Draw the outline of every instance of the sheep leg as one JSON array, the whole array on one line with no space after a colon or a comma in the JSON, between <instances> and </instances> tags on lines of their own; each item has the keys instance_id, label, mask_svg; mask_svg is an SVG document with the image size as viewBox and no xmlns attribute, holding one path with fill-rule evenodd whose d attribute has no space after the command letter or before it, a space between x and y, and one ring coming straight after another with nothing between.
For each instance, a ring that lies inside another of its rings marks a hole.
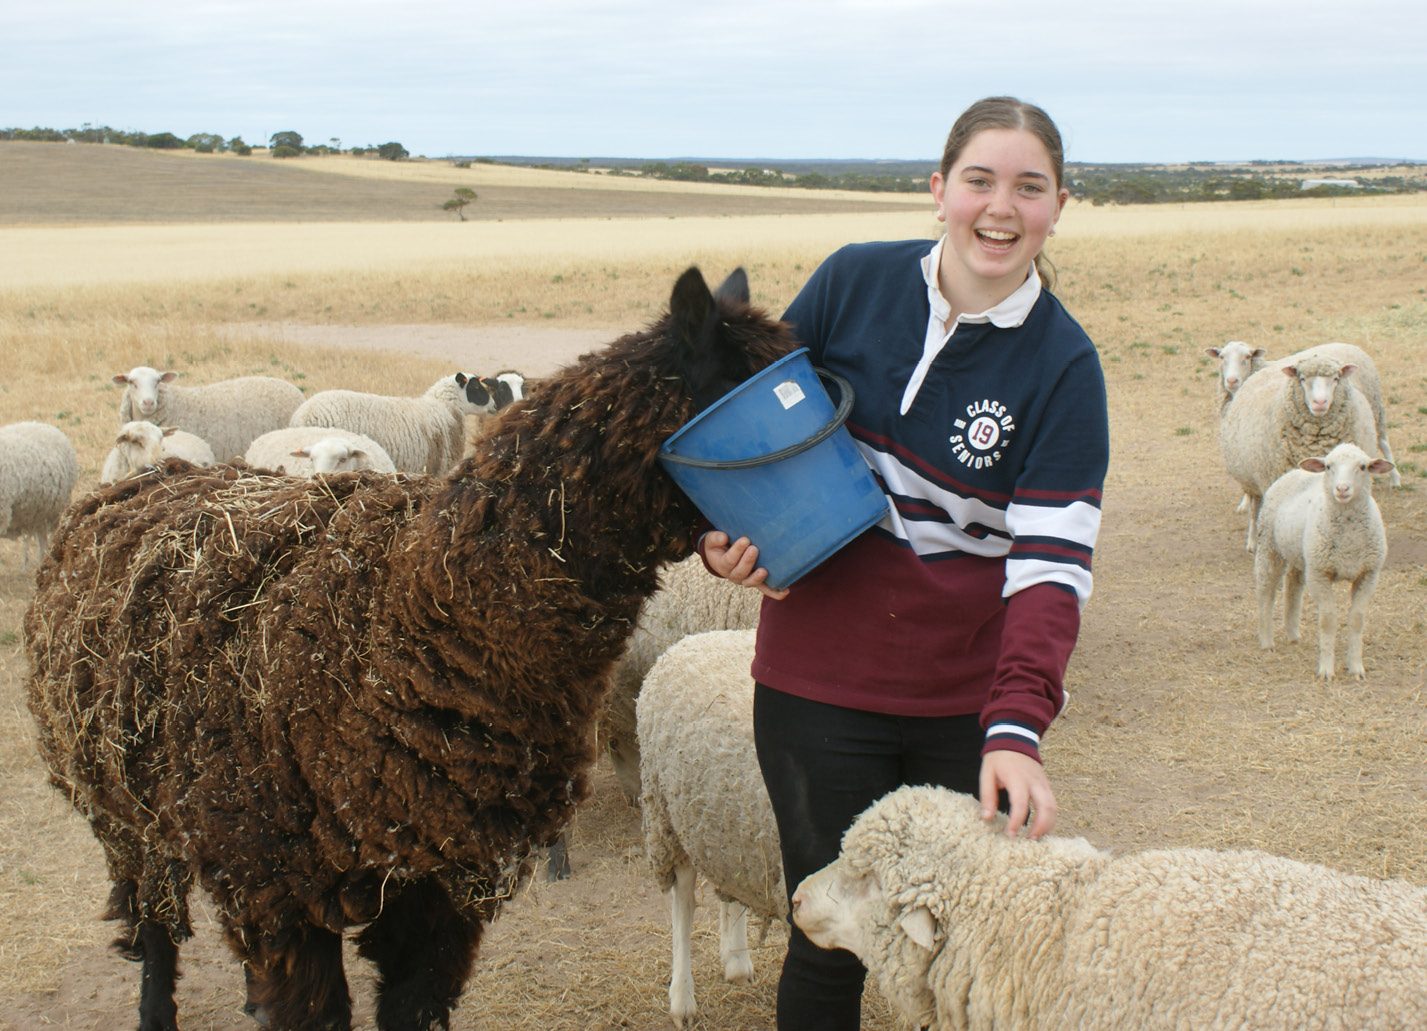
<instances>
[{"instance_id":1,"label":"sheep leg","mask_svg":"<svg viewBox=\"0 0 1427 1031\"><path fill-rule=\"evenodd\" d=\"M547 865L546 876L547 882L553 883L570 877L572 872L568 849L568 825L553 844L547 848Z\"/></svg>"},{"instance_id":2,"label":"sheep leg","mask_svg":"<svg viewBox=\"0 0 1427 1031\"><path fill-rule=\"evenodd\" d=\"M248 984L248 1001L243 1009L262 1026L279 1031L351 1031L351 1002L342 962L342 936L319 926L305 924L275 934L249 925L240 933L230 935L230 940L249 943L245 953L245 974Z\"/></svg>"},{"instance_id":3,"label":"sheep leg","mask_svg":"<svg viewBox=\"0 0 1427 1031\"><path fill-rule=\"evenodd\" d=\"M1246 495L1248 502L1248 522L1246 544L1246 550L1251 551L1255 550L1258 519L1262 505L1262 495Z\"/></svg>"},{"instance_id":4,"label":"sheep leg","mask_svg":"<svg viewBox=\"0 0 1427 1031\"><path fill-rule=\"evenodd\" d=\"M1286 573L1284 587L1285 609L1285 635L1290 644L1300 641L1302 603L1304 591L1304 575L1302 570L1295 568L1289 568Z\"/></svg>"},{"instance_id":5,"label":"sheep leg","mask_svg":"<svg viewBox=\"0 0 1427 1031\"><path fill-rule=\"evenodd\" d=\"M1309 587L1318 611L1319 662L1318 677L1331 680L1335 670L1335 656L1337 620L1331 577L1315 572L1308 576Z\"/></svg>"},{"instance_id":6,"label":"sheep leg","mask_svg":"<svg viewBox=\"0 0 1427 1031\"><path fill-rule=\"evenodd\" d=\"M747 925L748 909L738 901L720 900L720 956L724 966L724 979L730 983L743 984L753 980L753 967L748 944Z\"/></svg>"},{"instance_id":7,"label":"sheep leg","mask_svg":"<svg viewBox=\"0 0 1427 1031\"><path fill-rule=\"evenodd\" d=\"M1350 603L1347 621L1347 671L1357 679L1362 679L1366 676L1363 661L1363 635L1368 601L1374 591L1378 574L1378 570L1368 570L1351 583Z\"/></svg>"},{"instance_id":8,"label":"sheep leg","mask_svg":"<svg viewBox=\"0 0 1427 1031\"><path fill-rule=\"evenodd\" d=\"M447 891L434 881L420 880L405 884L393 894L389 889L379 915L357 937L358 953L378 967L376 1021L380 1031L432 1031L449 1028L450 1014L472 969L482 930L480 921L456 909Z\"/></svg>"},{"instance_id":9,"label":"sheep leg","mask_svg":"<svg viewBox=\"0 0 1427 1031\"><path fill-rule=\"evenodd\" d=\"M139 1031L177 1031L177 1010L174 994L178 977L178 948L167 928L150 921L142 920L135 926L133 940L136 950L142 954L142 966Z\"/></svg>"},{"instance_id":10,"label":"sheep leg","mask_svg":"<svg viewBox=\"0 0 1427 1031\"><path fill-rule=\"evenodd\" d=\"M140 882L127 879L115 881L104 917L123 921L124 933L113 943L123 956L142 964L139 1010L139 1031L177 1031L177 1010L174 994L179 975L178 944L192 934L187 919L186 896L189 882L183 868L150 861ZM115 862L106 838L101 840L114 868ZM165 919L155 920L151 914L162 914Z\"/></svg>"},{"instance_id":11,"label":"sheep leg","mask_svg":"<svg viewBox=\"0 0 1427 1031\"><path fill-rule=\"evenodd\" d=\"M685 862L676 866L674 883L670 891L671 910L672 968L669 990L670 1015L676 1027L683 1028L697 1013L691 966L691 939L694 904L695 873L691 864Z\"/></svg>"},{"instance_id":12,"label":"sheep leg","mask_svg":"<svg viewBox=\"0 0 1427 1031\"><path fill-rule=\"evenodd\" d=\"M1283 575L1285 563L1272 546L1267 543L1256 550L1254 560L1254 570L1258 619L1258 635L1261 649L1272 649L1274 642L1273 611L1274 601Z\"/></svg>"},{"instance_id":13,"label":"sheep leg","mask_svg":"<svg viewBox=\"0 0 1427 1031\"><path fill-rule=\"evenodd\" d=\"M1401 486L1401 478L1395 462L1385 430L1383 430L1378 437L1378 445L1381 457L1389 462L1394 463L1389 478L1390 487L1396 488Z\"/></svg>"}]
</instances>

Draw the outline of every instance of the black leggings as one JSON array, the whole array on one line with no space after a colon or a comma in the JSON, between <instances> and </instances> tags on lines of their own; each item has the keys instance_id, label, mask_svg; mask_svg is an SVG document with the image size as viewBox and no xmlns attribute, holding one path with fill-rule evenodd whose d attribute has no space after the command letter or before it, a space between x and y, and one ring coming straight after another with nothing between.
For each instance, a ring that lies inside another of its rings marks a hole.
<instances>
[{"instance_id":1,"label":"black leggings","mask_svg":"<svg viewBox=\"0 0 1427 1031\"><path fill-rule=\"evenodd\" d=\"M843 833L872 802L903 784L932 784L977 795L984 734L977 715L945 717L901 717L854 710L803 699L757 684L754 701L754 729L758 758L778 825L787 887L790 897L802 879L837 858ZM853 953L815 947L793 924L777 995L778 1031L858 1031L865 969Z\"/></svg>"}]
</instances>

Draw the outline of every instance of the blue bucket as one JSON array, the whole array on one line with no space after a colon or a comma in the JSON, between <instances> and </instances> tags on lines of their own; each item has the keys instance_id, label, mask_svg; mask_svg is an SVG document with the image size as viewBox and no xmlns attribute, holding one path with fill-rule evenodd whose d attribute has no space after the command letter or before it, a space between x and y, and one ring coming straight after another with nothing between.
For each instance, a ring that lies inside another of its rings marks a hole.
<instances>
[{"instance_id":1,"label":"blue bucket","mask_svg":"<svg viewBox=\"0 0 1427 1031\"><path fill-rule=\"evenodd\" d=\"M776 590L788 586L887 515L888 501L844 425L853 403L853 389L843 377L812 366L803 347L762 370L708 408L663 443L659 455L662 466L713 525L735 539L746 535L759 549L759 565L768 569L767 583ZM820 379L830 380L839 390L840 402L835 408Z\"/></svg>"}]
</instances>

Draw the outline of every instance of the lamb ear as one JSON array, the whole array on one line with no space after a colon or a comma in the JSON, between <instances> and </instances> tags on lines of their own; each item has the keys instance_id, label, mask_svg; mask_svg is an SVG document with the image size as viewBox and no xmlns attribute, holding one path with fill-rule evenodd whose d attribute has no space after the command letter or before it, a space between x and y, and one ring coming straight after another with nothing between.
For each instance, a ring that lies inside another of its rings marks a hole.
<instances>
[{"instance_id":1,"label":"lamb ear","mask_svg":"<svg viewBox=\"0 0 1427 1031\"><path fill-rule=\"evenodd\" d=\"M1395 467L1394 463L1380 458L1372 461L1369 465L1369 471L1374 474L1383 474L1392 471Z\"/></svg>"},{"instance_id":2,"label":"lamb ear","mask_svg":"<svg viewBox=\"0 0 1427 1031\"><path fill-rule=\"evenodd\" d=\"M916 906L901 916L898 922L900 927L911 941L927 951L932 951L935 947L937 932L935 920L928 908L924 906Z\"/></svg>"},{"instance_id":3,"label":"lamb ear","mask_svg":"<svg viewBox=\"0 0 1427 1031\"><path fill-rule=\"evenodd\" d=\"M1299 463L1300 468L1310 472L1317 473L1324 471L1326 465L1322 459L1318 458L1306 458Z\"/></svg>"},{"instance_id":4,"label":"lamb ear","mask_svg":"<svg viewBox=\"0 0 1427 1031\"><path fill-rule=\"evenodd\" d=\"M296 457L302 457L306 458L311 456L308 448L300 448L289 453L290 455Z\"/></svg>"}]
</instances>

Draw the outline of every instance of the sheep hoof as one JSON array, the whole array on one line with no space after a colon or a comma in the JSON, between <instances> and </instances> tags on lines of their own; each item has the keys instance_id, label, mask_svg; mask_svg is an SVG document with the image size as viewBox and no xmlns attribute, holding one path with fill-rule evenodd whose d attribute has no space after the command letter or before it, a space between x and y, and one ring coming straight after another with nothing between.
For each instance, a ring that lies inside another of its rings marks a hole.
<instances>
[{"instance_id":1,"label":"sheep hoof","mask_svg":"<svg viewBox=\"0 0 1427 1031\"><path fill-rule=\"evenodd\" d=\"M725 962L724 977L726 982L736 984L747 984L753 980L753 970L751 960L746 953L742 955L730 958Z\"/></svg>"}]
</instances>

